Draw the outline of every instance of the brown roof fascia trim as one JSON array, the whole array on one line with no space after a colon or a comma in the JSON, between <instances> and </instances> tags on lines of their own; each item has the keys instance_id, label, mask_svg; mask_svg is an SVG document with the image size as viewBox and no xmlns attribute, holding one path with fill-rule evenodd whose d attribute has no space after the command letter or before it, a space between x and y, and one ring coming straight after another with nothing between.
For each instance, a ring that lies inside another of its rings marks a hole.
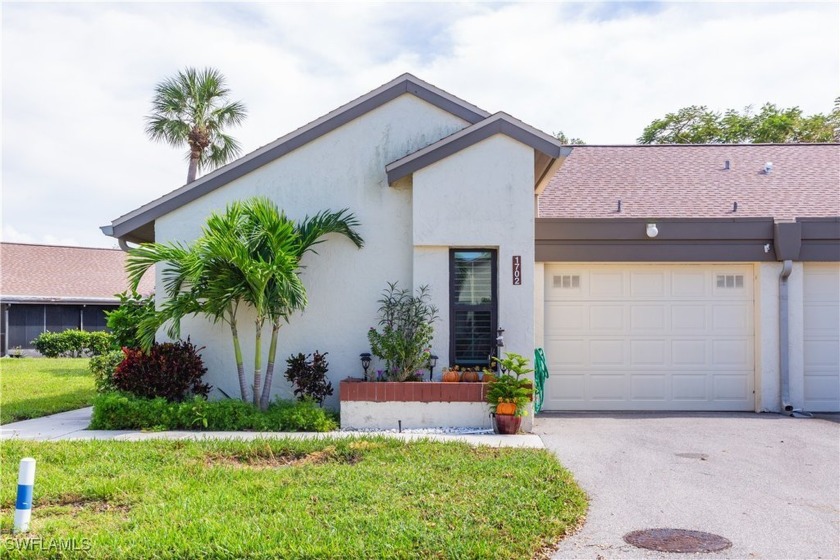
<instances>
[{"instance_id":1,"label":"brown roof fascia trim","mask_svg":"<svg viewBox=\"0 0 840 560\"><path fill-rule=\"evenodd\" d=\"M612 219L608 220L590 219L544 219L536 219L536 260L540 262L560 261L577 262L654 262L699 262L710 261L733 262L777 261L774 248L774 223L772 218L726 219ZM649 223L656 223L659 233L656 238L647 238L645 226Z\"/></svg>"},{"instance_id":2,"label":"brown roof fascia trim","mask_svg":"<svg viewBox=\"0 0 840 560\"><path fill-rule=\"evenodd\" d=\"M162 216L318 138L406 93L410 93L472 124L488 117L489 113L409 74L403 75L312 122L199 179L153 201L113 221L111 225L100 228L105 235L135 239L134 231Z\"/></svg>"},{"instance_id":3,"label":"brown roof fascia trim","mask_svg":"<svg viewBox=\"0 0 840 560\"><path fill-rule=\"evenodd\" d=\"M840 262L840 217L836 218L797 218L796 223L801 226L801 247L798 260L816 262Z\"/></svg>"},{"instance_id":4,"label":"brown roof fascia trim","mask_svg":"<svg viewBox=\"0 0 840 560\"><path fill-rule=\"evenodd\" d=\"M480 122L455 133L387 165L386 172L389 184L393 184L398 180L497 134L502 134L529 146L553 159L568 156L572 150L552 137L504 113L500 112Z\"/></svg>"}]
</instances>

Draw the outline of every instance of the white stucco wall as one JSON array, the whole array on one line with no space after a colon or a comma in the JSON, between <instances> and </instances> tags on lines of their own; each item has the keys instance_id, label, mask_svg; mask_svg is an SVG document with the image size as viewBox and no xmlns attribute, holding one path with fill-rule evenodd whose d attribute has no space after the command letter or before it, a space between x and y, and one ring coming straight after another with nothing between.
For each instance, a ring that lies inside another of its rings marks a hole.
<instances>
[{"instance_id":1,"label":"white stucco wall","mask_svg":"<svg viewBox=\"0 0 840 560\"><path fill-rule=\"evenodd\" d=\"M534 268L534 305L535 315L534 319L535 331L535 348L544 348L545 344L545 262L536 262Z\"/></svg>"},{"instance_id":2,"label":"white stucco wall","mask_svg":"<svg viewBox=\"0 0 840 560\"><path fill-rule=\"evenodd\" d=\"M341 403L341 418L342 428L365 429L369 428L392 429L396 430L401 425L402 429L421 428L456 427L490 429L492 424L487 403L474 402L391 402L347 401ZM525 423L523 417L523 429Z\"/></svg>"},{"instance_id":3,"label":"white stucco wall","mask_svg":"<svg viewBox=\"0 0 840 560\"><path fill-rule=\"evenodd\" d=\"M413 212L414 276L416 281L441 283L440 289L434 289L433 296L448 324L448 248L490 248L498 250L498 290L499 326L505 329L505 350L519 353L527 357L532 356L534 347L534 236L533 149L503 135L496 135L415 173L413 179ZM436 337L434 349L442 365L449 364L448 330L444 327ZM522 285L512 286L512 258L515 254L522 257Z\"/></svg>"},{"instance_id":4,"label":"white stucco wall","mask_svg":"<svg viewBox=\"0 0 840 560\"><path fill-rule=\"evenodd\" d=\"M366 334L369 327L375 325L377 302L388 281L399 281L401 286L412 286L413 276L411 188L388 186L384 165L465 127L467 123L413 96L406 94L306 145L156 220L156 241L193 242L211 212L222 211L228 202L261 194L272 199L295 220L325 209L349 208L361 222L359 230L367 245L361 250L343 238L330 239L317 247L318 255L307 255L302 277L310 299L306 311L281 329L273 394L287 398L291 394L284 376L286 358L292 353L329 352L330 374L335 393L325 404L337 407L339 379L362 373L358 354L369 350ZM202 353L208 370L207 381L233 397L239 394L229 329L223 325L214 325L202 319L184 320L182 334L204 349ZM248 379L252 376L254 330L251 313L244 310L238 319ZM264 330L263 347L267 353L269 329Z\"/></svg>"},{"instance_id":5,"label":"white stucco wall","mask_svg":"<svg viewBox=\"0 0 840 560\"><path fill-rule=\"evenodd\" d=\"M779 360L779 279L782 269L782 263L761 263L757 265L756 284L756 390L760 397L757 404L758 411L780 412L781 408L781 390ZM803 268L802 263L795 262L788 280L789 302L789 341L790 356L789 375L791 404L798 410L804 407L804 341Z\"/></svg>"},{"instance_id":6,"label":"white stucco wall","mask_svg":"<svg viewBox=\"0 0 840 560\"><path fill-rule=\"evenodd\" d=\"M433 347L441 365L449 365L449 303L448 262L450 248L489 248L498 250L498 326L505 329L505 351L518 353L532 360L534 348L534 150L504 135L496 135L414 173L412 214L415 282L429 284L442 318ZM515 254L521 257L522 285L512 285L512 258ZM529 430L532 425L533 415L523 418L523 429Z\"/></svg>"}]
</instances>

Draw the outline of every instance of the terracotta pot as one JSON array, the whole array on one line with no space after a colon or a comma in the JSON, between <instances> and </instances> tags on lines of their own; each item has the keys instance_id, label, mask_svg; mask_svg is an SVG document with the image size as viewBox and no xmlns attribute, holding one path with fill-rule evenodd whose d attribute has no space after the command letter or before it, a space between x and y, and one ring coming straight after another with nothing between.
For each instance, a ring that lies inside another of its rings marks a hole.
<instances>
[{"instance_id":1,"label":"terracotta pot","mask_svg":"<svg viewBox=\"0 0 840 560\"><path fill-rule=\"evenodd\" d=\"M521 425L522 417L504 414L495 414L494 419L495 429L496 433L510 435L515 434L518 432Z\"/></svg>"},{"instance_id":2,"label":"terracotta pot","mask_svg":"<svg viewBox=\"0 0 840 560\"><path fill-rule=\"evenodd\" d=\"M477 372L473 371L465 371L462 376L462 381L467 382L479 382L479 376Z\"/></svg>"},{"instance_id":3,"label":"terracotta pot","mask_svg":"<svg viewBox=\"0 0 840 560\"><path fill-rule=\"evenodd\" d=\"M449 370L442 373L442 382L456 382L460 381L460 375L458 371Z\"/></svg>"}]
</instances>

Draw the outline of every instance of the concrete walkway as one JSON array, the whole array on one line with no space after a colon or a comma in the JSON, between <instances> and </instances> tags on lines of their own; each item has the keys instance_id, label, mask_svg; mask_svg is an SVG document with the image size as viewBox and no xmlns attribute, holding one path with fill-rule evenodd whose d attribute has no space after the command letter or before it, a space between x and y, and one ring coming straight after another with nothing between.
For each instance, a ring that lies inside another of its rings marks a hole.
<instances>
[{"instance_id":1,"label":"concrete walkway","mask_svg":"<svg viewBox=\"0 0 840 560\"><path fill-rule=\"evenodd\" d=\"M590 509L583 529L561 542L554 559L680 558L684 555L649 551L626 544L622 537L631 531L656 528L671 528L710 532L731 540L732 548L717 553L690 555L694 558L739 559L840 559L840 424L822 419L797 419L771 414L592 414L570 414L536 418L534 431L542 437L546 445L572 473L590 497Z\"/></svg>"},{"instance_id":2,"label":"concrete walkway","mask_svg":"<svg viewBox=\"0 0 840 560\"><path fill-rule=\"evenodd\" d=\"M153 439L223 439L252 440L256 439L309 438L381 436L392 437L407 441L426 439L436 441L458 441L476 445L500 447L545 448L539 436L531 434L517 435L513 436L488 434L474 435L455 435L412 433L378 432L249 432L221 432L175 431L152 432L138 431L109 431L87 430L91 417L91 407L9 424L0 427L0 440L13 439L40 441L81 440L112 440L137 441Z\"/></svg>"}]
</instances>

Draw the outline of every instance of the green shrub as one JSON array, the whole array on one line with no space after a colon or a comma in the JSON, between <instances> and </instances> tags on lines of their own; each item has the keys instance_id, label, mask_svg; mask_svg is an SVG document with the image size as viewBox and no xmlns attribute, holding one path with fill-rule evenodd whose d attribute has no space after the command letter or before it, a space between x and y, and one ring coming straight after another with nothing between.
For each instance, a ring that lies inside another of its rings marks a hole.
<instances>
[{"instance_id":1,"label":"green shrub","mask_svg":"<svg viewBox=\"0 0 840 560\"><path fill-rule=\"evenodd\" d=\"M277 420L277 424L282 431L304 431L321 432L334 430L338 428L338 424L334 415L319 407L316 401L309 399L299 401L277 401L266 411Z\"/></svg>"},{"instance_id":2,"label":"green shrub","mask_svg":"<svg viewBox=\"0 0 840 560\"><path fill-rule=\"evenodd\" d=\"M162 398L146 399L123 393L113 392L97 395L94 399L94 406L90 429L117 430L199 430L222 431L312 431L323 432L337 429L338 425L334 414L319 407L313 400L297 401L276 401L265 411L261 411L252 404L232 399L212 402L198 396L180 403L171 403Z\"/></svg>"},{"instance_id":3,"label":"green shrub","mask_svg":"<svg viewBox=\"0 0 840 560\"><path fill-rule=\"evenodd\" d=\"M96 356L108 351L114 347L113 339L111 334L103 331L95 331L91 332L72 329L57 333L47 331L42 333L32 341L37 351L47 357L53 358L60 357L79 357Z\"/></svg>"},{"instance_id":4,"label":"green shrub","mask_svg":"<svg viewBox=\"0 0 840 560\"><path fill-rule=\"evenodd\" d=\"M113 334L117 348L127 347L132 348L140 348L138 329L139 323L155 312L154 296L143 297L136 293L129 295L127 291L118 295L121 305L116 309L106 313L107 325Z\"/></svg>"},{"instance_id":5,"label":"green shrub","mask_svg":"<svg viewBox=\"0 0 840 560\"><path fill-rule=\"evenodd\" d=\"M88 332L74 329L70 329L59 333L57 336L65 341L66 348L70 355L65 357L80 357L84 355L85 351L89 345L90 338Z\"/></svg>"},{"instance_id":6,"label":"green shrub","mask_svg":"<svg viewBox=\"0 0 840 560\"><path fill-rule=\"evenodd\" d=\"M124 358L124 353L120 350L114 350L91 358L89 364L89 369L94 379L95 386L98 393L104 393L118 390L113 382L113 376L117 368Z\"/></svg>"},{"instance_id":7,"label":"green shrub","mask_svg":"<svg viewBox=\"0 0 840 560\"><path fill-rule=\"evenodd\" d=\"M43 355L52 358L59 357L68 351L67 341L65 337L60 337L61 333L54 333L49 331L45 331L35 338L32 342L37 351Z\"/></svg>"},{"instance_id":8,"label":"green shrub","mask_svg":"<svg viewBox=\"0 0 840 560\"><path fill-rule=\"evenodd\" d=\"M115 350L119 349L112 334L105 331L92 331L86 333L87 337L86 347L88 353L92 356L99 356Z\"/></svg>"}]
</instances>

